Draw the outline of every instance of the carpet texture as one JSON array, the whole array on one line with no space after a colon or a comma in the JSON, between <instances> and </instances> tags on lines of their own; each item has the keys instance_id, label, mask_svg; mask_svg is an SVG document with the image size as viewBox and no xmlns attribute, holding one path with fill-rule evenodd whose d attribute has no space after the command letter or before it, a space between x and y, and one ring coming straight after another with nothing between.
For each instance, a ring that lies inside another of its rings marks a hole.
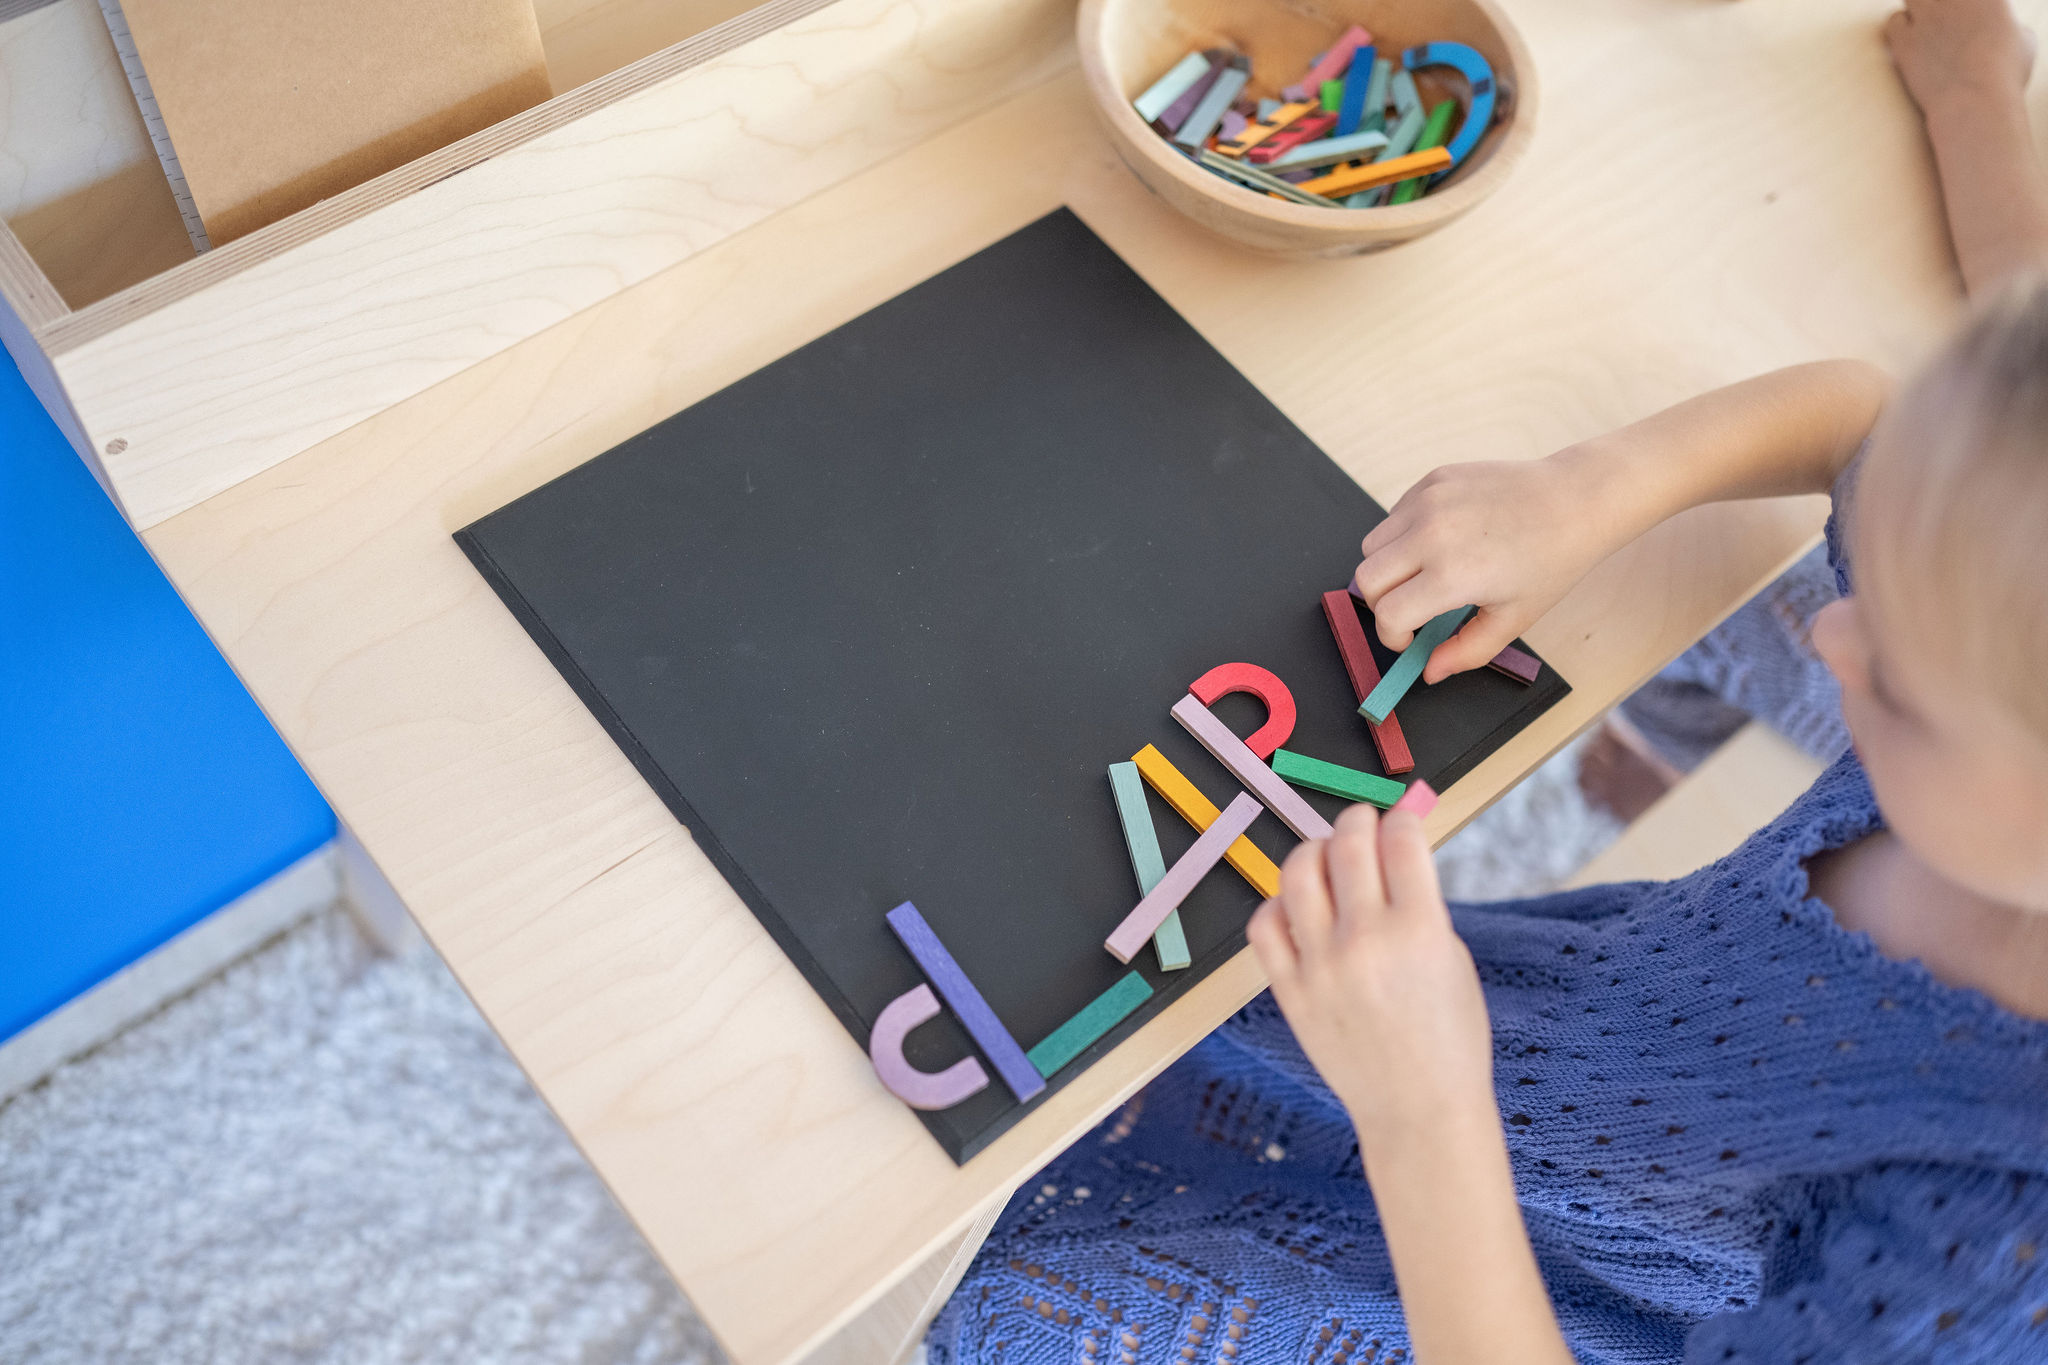
<instances>
[{"instance_id":1,"label":"carpet texture","mask_svg":"<svg viewBox=\"0 0 2048 1365\"><path fill-rule=\"evenodd\" d=\"M400 1362L692 1365L720 1361L715 1343L451 977L427 950L397 960L370 955L346 914L332 909L315 917L0 1108L0 1360L16 1365L378 1365ZM1449 895L1486 899L1547 890L1613 838L1619 827L1579 799L1574 747L1540 769L1438 854Z\"/></svg>"},{"instance_id":2,"label":"carpet texture","mask_svg":"<svg viewBox=\"0 0 2048 1365\"><path fill-rule=\"evenodd\" d=\"M334 909L316 917L0 1109L0 1359L20 1365L235 1365L239 1362L561 1362L648 1365L716 1360L709 1336L461 990L428 951L398 960L371 957L347 915Z\"/></svg>"}]
</instances>

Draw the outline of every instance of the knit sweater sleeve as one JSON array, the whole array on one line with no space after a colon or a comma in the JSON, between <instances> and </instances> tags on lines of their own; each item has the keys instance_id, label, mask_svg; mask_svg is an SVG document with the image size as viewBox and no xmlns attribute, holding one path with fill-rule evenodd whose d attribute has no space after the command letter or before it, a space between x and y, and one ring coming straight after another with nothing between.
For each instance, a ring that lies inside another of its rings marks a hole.
<instances>
[{"instance_id":1,"label":"knit sweater sleeve","mask_svg":"<svg viewBox=\"0 0 2048 1365\"><path fill-rule=\"evenodd\" d=\"M1706 1320L1688 1337L1685 1365L1832 1365L1871 1361L1972 1365L2048 1359L2048 1180L2009 1171L1903 1164L1828 1178L1804 1187L1784 1203L1759 1303Z\"/></svg>"},{"instance_id":2,"label":"knit sweater sleeve","mask_svg":"<svg viewBox=\"0 0 2048 1365\"><path fill-rule=\"evenodd\" d=\"M1836 479L1831 489L1831 511L1825 527L1825 545L1829 565L1834 571L1837 592L1843 596L1851 595L1853 587L1848 551L1849 529L1854 520L1856 495L1862 464L1868 445L1867 439Z\"/></svg>"}]
</instances>

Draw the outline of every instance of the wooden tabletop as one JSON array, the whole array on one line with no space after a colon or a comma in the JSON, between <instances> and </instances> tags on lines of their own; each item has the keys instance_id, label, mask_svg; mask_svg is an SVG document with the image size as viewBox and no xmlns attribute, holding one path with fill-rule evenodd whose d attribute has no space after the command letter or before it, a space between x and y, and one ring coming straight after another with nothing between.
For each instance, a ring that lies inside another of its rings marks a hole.
<instances>
[{"instance_id":1,"label":"wooden tabletop","mask_svg":"<svg viewBox=\"0 0 2048 1365\"><path fill-rule=\"evenodd\" d=\"M146 541L280 731L408 903L430 939L737 1360L786 1361L844 1321L1261 988L1248 953L1231 962L965 1167L957 1168L871 1073L860 1051L455 547L452 531L1066 202L1332 456L1384 503L1440 462L1537 456L1706 388L1785 363L1846 353L1902 368L1957 314L1957 291L1920 129L1875 33L1889 0L1704 5L1686 0L1515 0L1544 85L1543 122L1528 162L1495 198L1438 235L1377 256L1309 264L1260 259L1203 235L1149 197L1101 140L1078 79L1069 72L751 229L149 530ZM1810 545L1824 509L1811 500L1702 509L1663 527L1599 570L1529 634L1577 691L1448 793L1431 828L1447 836Z\"/></svg>"}]
</instances>

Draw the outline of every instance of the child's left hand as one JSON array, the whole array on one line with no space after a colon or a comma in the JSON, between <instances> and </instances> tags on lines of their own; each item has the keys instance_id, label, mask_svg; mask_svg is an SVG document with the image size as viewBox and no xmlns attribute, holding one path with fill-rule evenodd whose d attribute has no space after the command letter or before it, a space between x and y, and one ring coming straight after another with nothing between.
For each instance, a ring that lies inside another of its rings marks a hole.
<instances>
[{"instance_id":1,"label":"child's left hand","mask_svg":"<svg viewBox=\"0 0 2048 1365\"><path fill-rule=\"evenodd\" d=\"M2035 36L2019 23L2007 0L1905 0L1904 7L1887 18L1883 33L1902 79L1925 115L1938 113L1943 101L1987 95L2015 102L2022 100L2035 58Z\"/></svg>"},{"instance_id":2,"label":"child's left hand","mask_svg":"<svg viewBox=\"0 0 2048 1365\"><path fill-rule=\"evenodd\" d=\"M1298 845L1283 866L1280 895L1259 906L1246 934L1272 984L1273 994L1305 1052L1351 1115L1364 1143L1427 1140L1450 1115L1482 1117L1497 1132L1489 1017L1471 956L1451 924L1420 819L1407 811L1382 815L1362 804L1341 815L1331 839Z\"/></svg>"},{"instance_id":3,"label":"child's left hand","mask_svg":"<svg viewBox=\"0 0 2048 1365\"><path fill-rule=\"evenodd\" d=\"M1410 812L1378 813L1362 804L1342 814L1330 839L1299 845L1284 864L1280 895L1258 908L1247 934L1271 980L1274 994L1303 1049L1350 1113L1359 1136L1362 1163L1386 1237L1415 1358L1437 1364L1511 1361L1524 1365L1573 1365L1523 1223L1493 1087L1490 1023L1473 960L1451 924L1419 818Z\"/></svg>"}]
</instances>

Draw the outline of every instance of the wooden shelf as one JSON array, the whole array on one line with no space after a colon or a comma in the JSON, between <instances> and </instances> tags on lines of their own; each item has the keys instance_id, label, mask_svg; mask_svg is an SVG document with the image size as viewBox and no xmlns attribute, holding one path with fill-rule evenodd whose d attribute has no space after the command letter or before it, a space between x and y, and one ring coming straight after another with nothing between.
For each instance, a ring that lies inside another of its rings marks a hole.
<instances>
[{"instance_id":1,"label":"wooden shelf","mask_svg":"<svg viewBox=\"0 0 2048 1365\"><path fill-rule=\"evenodd\" d=\"M143 529L358 422L1049 75L1070 59L1068 8L1058 0L774 0L378 178L73 312L11 231L0 230L0 303L19 320L3 336L19 364L62 393L82 456L93 461L131 523Z\"/></svg>"}]
</instances>

